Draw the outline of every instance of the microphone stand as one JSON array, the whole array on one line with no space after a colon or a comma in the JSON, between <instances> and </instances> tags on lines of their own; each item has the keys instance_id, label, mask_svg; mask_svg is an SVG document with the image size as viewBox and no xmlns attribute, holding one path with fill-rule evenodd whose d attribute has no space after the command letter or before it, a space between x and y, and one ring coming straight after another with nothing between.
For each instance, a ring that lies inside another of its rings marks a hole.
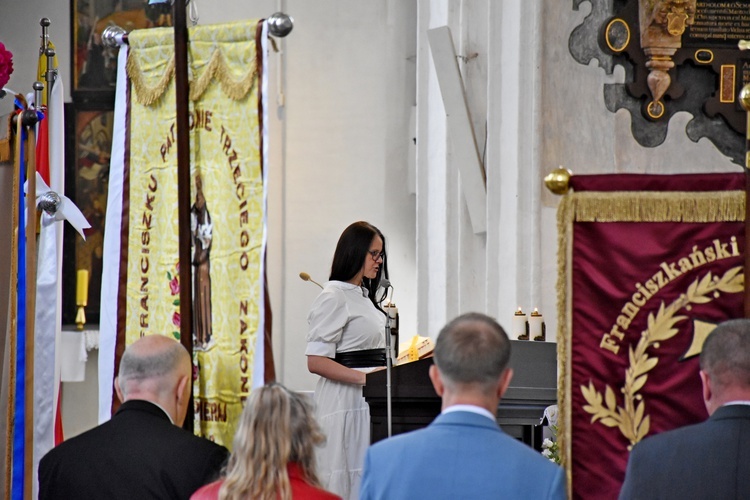
<instances>
[{"instance_id":1,"label":"microphone stand","mask_svg":"<svg viewBox=\"0 0 750 500\"><path fill-rule=\"evenodd\" d=\"M391 381L392 359L390 315L386 311L386 324L385 328L386 342L386 396L387 418L387 436L392 437L392 396Z\"/></svg>"},{"instance_id":2,"label":"microphone stand","mask_svg":"<svg viewBox=\"0 0 750 500\"><path fill-rule=\"evenodd\" d=\"M391 380L392 362L391 329L390 304L387 308L379 308L386 316L385 328L386 360L386 396L387 418L387 436L392 437L392 395ZM387 297L389 289L393 290L389 280L386 278L382 278L379 285L385 290L383 297L377 302L381 305Z\"/></svg>"}]
</instances>

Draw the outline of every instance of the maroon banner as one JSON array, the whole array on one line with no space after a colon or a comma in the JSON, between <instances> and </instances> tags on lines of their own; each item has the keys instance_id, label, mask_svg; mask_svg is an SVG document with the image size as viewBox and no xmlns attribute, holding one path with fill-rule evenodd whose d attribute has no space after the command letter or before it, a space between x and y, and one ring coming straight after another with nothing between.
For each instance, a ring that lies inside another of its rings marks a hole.
<instances>
[{"instance_id":1,"label":"maroon banner","mask_svg":"<svg viewBox=\"0 0 750 500\"><path fill-rule=\"evenodd\" d=\"M744 223L740 221L690 222L573 222L572 226L571 260L568 264L570 328L571 334L567 342L567 386L565 390L568 407L569 470L574 498L617 498L624 476L630 448L644 437L707 419L707 413L702 398L698 359L704 338L718 322L743 315ZM618 186L618 176L609 176L610 185ZM668 176L638 176L658 177L661 183Z\"/></svg>"}]
</instances>

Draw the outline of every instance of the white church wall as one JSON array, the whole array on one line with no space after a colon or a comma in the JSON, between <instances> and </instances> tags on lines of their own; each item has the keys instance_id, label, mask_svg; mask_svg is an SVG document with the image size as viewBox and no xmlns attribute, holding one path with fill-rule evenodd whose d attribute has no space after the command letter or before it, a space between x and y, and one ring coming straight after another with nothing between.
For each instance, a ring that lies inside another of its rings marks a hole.
<instances>
[{"instance_id":1,"label":"white church wall","mask_svg":"<svg viewBox=\"0 0 750 500\"><path fill-rule=\"evenodd\" d=\"M14 71L7 86L13 90L25 94L33 91L32 84L36 80L37 64L41 42L41 27L39 22L42 17L50 18L51 23L49 30L50 40L55 44L59 65L62 71L66 100L70 100L70 68L71 62L70 39L70 1L36 0L5 0L1 3L2 11L0 18L0 41L13 53Z\"/></svg>"},{"instance_id":2,"label":"white church wall","mask_svg":"<svg viewBox=\"0 0 750 500\"><path fill-rule=\"evenodd\" d=\"M425 0L419 2L419 26L417 204L418 227L419 327L434 336L447 319L467 311L481 311L495 316L506 328L516 307L542 307L540 293L539 186L535 185L539 135L538 101L539 87L532 71L538 67L538 45L533 43L540 3L519 1L487 2L452 0ZM451 28L477 144L487 176L487 229L475 234L469 218L456 159L451 155L450 130L446 130L445 112L424 30L446 25Z\"/></svg>"},{"instance_id":3,"label":"white church wall","mask_svg":"<svg viewBox=\"0 0 750 500\"><path fill-rule=\"evenodd\" d=\"M403 2L299 2L287 2L286 10L295 18L295 30L285 41L285 96L282 173L274 184L272 166L270 183L272 189L281 188L283 203L276 207L282 210L280 224L269 224L269 260L275 252L282 252L275 276L269 261L269 282L272 292L275 284L281 287L280 297L273 302L275 334L284 343L275 350L280 379L295 389L313 389L316 378L307 373L304 353L308 309L318 291L317 287L298 278L299 271L307 272L320 283L326 280L338 236L347 225L356 220L368 220L380 228L387 238L391 279L396 290L394 298L401 312L402 335L414 335L416 312L414 258L414 201L407 188L408 119L413 100L414 42L410 35L414 9ZM274 205L269 204L269 213L274 214Z\"/></svg>"}]
</instances>

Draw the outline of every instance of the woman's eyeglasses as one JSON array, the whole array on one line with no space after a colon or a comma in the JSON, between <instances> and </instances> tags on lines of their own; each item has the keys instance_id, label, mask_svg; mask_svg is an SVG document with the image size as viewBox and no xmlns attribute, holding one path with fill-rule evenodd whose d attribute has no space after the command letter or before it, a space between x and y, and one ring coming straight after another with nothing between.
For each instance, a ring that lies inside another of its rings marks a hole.
<instances>
[{"instance_id":1,"label":"woman's eyeglasses","mask_svg":"<svg viewBox=\"0 0 750 500\"><path fill-rule=\"evenodd\" d=\"M374 261L383 260L385 255L385 253L384 252L380 252L376 250L372 250L374 251L368 251Z\"/></svg>"}]
</instances>

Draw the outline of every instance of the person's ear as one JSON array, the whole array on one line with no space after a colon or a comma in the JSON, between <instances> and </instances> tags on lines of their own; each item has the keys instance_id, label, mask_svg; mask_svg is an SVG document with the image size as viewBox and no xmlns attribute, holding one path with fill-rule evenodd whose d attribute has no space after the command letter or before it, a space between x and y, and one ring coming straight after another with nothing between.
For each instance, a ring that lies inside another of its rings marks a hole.
<instances>
[{"instance_id":1,"label":"person's ear","mask_svg":"<svg viewBox=\"0 0 750 500\"><path fill-rule=\"evenodd\" d=\"M444 390L444 384L441 378L440 373L436 365L434 364L429 367L429 376L435 390L438 396L442 397Z\"/></svg>"},{"instance_id":2,"label":"person's ear","mask_svg":"<svg viewBox=\"0 0 750 500\"><path fill-rule=\"evenodd\" d=\"M121 388L120 389L119 377L114 378L114 386L117 397L120 402L120 403L124 403L124 397Z\"/></svg>"},{"instance_id":3,"label":"person's ear","mask_svg":"<svg viewBox=\"0 0 750 500\"><path fill-rule=\"evenodd\" d=\"M498 380L497 391L497 397L501 399L508 388L513 375L513 368L506 368L501 374Z\"/></svg>"},{"instance_id":4,"label":"person's ear","mask_svg":"<svg viewBox=\"0 0 750 500\"><path fill-rule=\"evenodd\" d=\"M709 414L710 415L712 413L711 408L711 402L713 395L712 387L711 386L712 382L709 374L702 370L699 373L702 383L702 392L704 403Z\"/></svg>"},{"instance_id":5,"label":"person's ear","mask_svg":"<svg viewBox=\"0 0 750 500\"><path fill-rule=\"evenodd\" d=\"M181 427L183 425L190 397L190 387L191 376L184 375L179 378L175 391L176 401L176 410L177 412L175 424Z\"/></svg>"}]
</instances>

